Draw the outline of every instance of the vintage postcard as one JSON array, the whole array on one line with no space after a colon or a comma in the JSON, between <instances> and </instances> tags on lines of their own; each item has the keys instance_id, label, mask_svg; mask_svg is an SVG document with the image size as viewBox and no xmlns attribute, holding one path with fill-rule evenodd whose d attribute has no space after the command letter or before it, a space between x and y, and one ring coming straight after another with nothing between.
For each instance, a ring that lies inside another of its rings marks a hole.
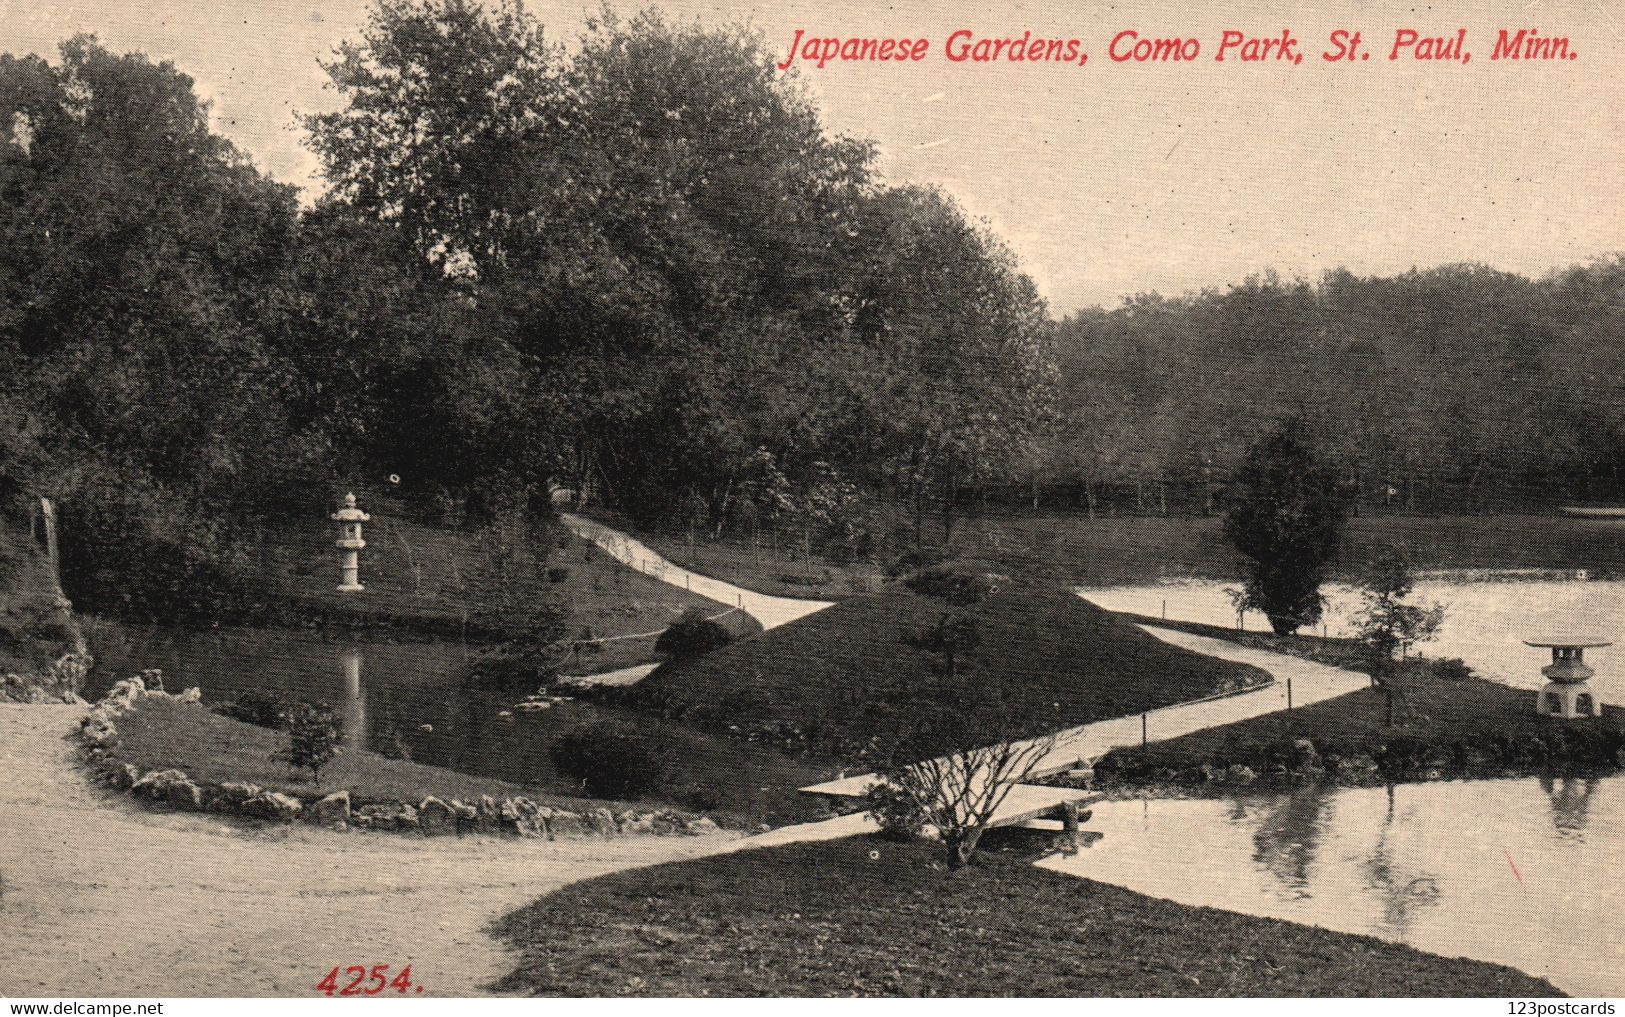
<instances>
[{"instance_id":1,"label":"vintage postcard","mask_svg":"<svg viewBox=\"0 0 1625 1017\"><path fill-rule=\"evenodd\" d=\"M1625 986L1625 192L1625 8L1614 0L769 2L729 0L0 0L0 993L11 1014L204 1014L209 1000L410 999L448 1012L453 1000L548 996L607 1013L606 997L1114 997L1113 1011L1191 1009L1199 999L1452 999L1454 1012L1608 1016Z\"/></svg>"}]
</instances>

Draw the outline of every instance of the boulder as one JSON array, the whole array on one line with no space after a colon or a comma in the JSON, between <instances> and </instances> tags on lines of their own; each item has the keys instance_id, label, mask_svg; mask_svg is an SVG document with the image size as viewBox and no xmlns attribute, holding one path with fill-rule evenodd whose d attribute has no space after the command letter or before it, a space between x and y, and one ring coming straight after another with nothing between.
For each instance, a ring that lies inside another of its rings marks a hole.
<instances>
[{"instance_id":1,"label":"boulder","mask_svg":"<svg viewBox=\"0 0 1625 1017\"><path fill-rule=\"evenodd\" d=\"M173 807L191 811L203 811L203 797L201 788L188 778L168 783L163 789L164 800Z\"/></svg>"},{"instance_id":2,"label":"boulder","mask_svg":"<svg viewBox=\"0 0 1625 1017\"><path fill-rule=\"evenodd\" d=\"M585 834L589 828L588 824L584 822L583 817L577 814L560 810L554 810L548 820L547 827L550 839L557 836L579 836Z\"/></svg>"},{"instance_id":3,"label":"boulder","mask_svg":"<svg viewBox=\"0 0 1625 1017\"><path fill-rule=\"evenodd\" d=\"M479 814L477 807L457 799L453 799L447 803L455 816L454 825L455 831L460 835L466 831L478 828Z\"/></svg>"},{"instance_id":4,"label":"boulder","mask_svg":"<svg viewBox=\"0 0 1625 1017\"><path fill-rule=\"evenodd\" d=\"M1359 781L1369 780L1377 776L1380 771L1376 762L1370 755L1356 754L1351 756L1341 757L1336 760L1334 770L1340 779Z\"/></svg>"},{"instance_id":5,"label":"boulder","mask_svg":"<svg viewBox=\"0 0 1625 1017\"><path fill-rule=\"evenodd\" d=\"M490 795L482 795L477 806L477 829L482 833L496 833L502 829L502 817L495 801Z\"/></svg>"},{"instance_id":6,"label":"boulder","mask_svg":"<svg viewBox=\"0 0 1625 1017\"><path fill-rule=\"evenodd\" d=\"M177 780L186 780L187 776L184 772L177 769L165 769L147 772L133 783L131 789L133 793L154 797L161 797L161 789L168 784Z\"/></svg>"},{"instance_id":7,"label":"boulder","mask_svg":"<svg viewBox=\"0 0 1625 1017\"><path fill-rule=\"evenodd\" d=\"M303 806L299 799L277 792L264 792L251 798L244 803L243 810L244 814L258 818L279 821L291 821L297 817Z\"/></svg>"},{"instance_id":8,"label":"boulder","mask_svg":"<svg viewBox=\"0 0 1625 1017\"><path fill-rule=\"evenodd\" d=\"M654 832L653 822L649 815L630 810L626 810L617 817L617 823L622 833L626 835L648 835Z\"/></svg>"},{"instance_id":9,"label":"boulder","mask_svg":"<svg viewBox=\"0 0 1625 1017\"><path fill-rule=\"evenodd\" d=\"M132 792L185 810L201 811L203 805L202 790L182 771L175 769L148 772L131 785Z\"/></svg>"},{"instance_id":10,"label":"boulder","mask_svg":"<svg viewBox=\"0 0 1625 1017\"><path fill-rule=\"evenodd\" d=\"M383 831L414 831L419 829L418 810L410 805L402 803L364 805L352 814L350 821L356 825Z\"/></svg>"},{"instance_id":11,"label":"boulder","mask_svg":"<svg viewBox=\"0 0 1625 1017\"><path fill-rule=\"evenodd\" d=\"M708 817L701 816L687 821L684 825L684 833L691 835L702 835L716 833L719 829L718 825Z\"/></svg>"},{"instance_id":12,"label":"boulder","mask_svg":"<svg viewBox=\"0 0 1625 1017\"><path fill-rule=\"evenodd\" d=\"M582 818L589 828L595 833L606 836L612 836L618 831L614 815L609 809L603 807L585 812Z\"/></svg>"},{"instance_id":13,"label":"boulder","mask_svg":"<svg viewBox=\"0 0 1625 1017\"><path fill-rule=\"evenodd\" d=\"M347 826L351 817L351 805L347 791L341 790L321 798L312 805L309 814L312 821L320 825L343 829Z\"/></svg>"},{"instance_id":14,"label":"boulder","mask_svg":"<svg viewBox=\"0 0 1625 1017\"><path fill-rule=\"evenodd\" d=\"M1293 742L1293 769L1306 772L1324 771L1324 766L1321 757L1312 741L1305 738L1299 738Z\"/></svg>"},{"instance_id":15,"label":"boulder","mask_svg":"<svg viewBox=\"0 0 1625 1017\"><path fill-rule=\"evenodd\" d=\"M202 696L200 688L196 687L191 687L174 696L176 700L183 703L200 703Z\"/></svg>"},{"instance_id":16,"label":"boulder","mask_svg":"<svg viewBox=\"0 0 1625 1017\"><path fill-rule=\"evenodd\" d=\"M145 693L145 684L139 676L115 682L99 704L117 712L129 708Z\"/></svg>"},{"instance_id":17,"label":"boulder","mask_svg":"<svg viewBox=\"0 0 1625 1017\"><path fill-rule=\"evenodd\" d=\"M263 790L259 785L245 782L224 782L212 790L210 797L210 807L223 812L240 812L249 800L261 794Z\"/></svg>"},{"instance_id":18,"label":"boulder","mask_svg":"<svg viewBox=\"0 0 1625 1017\"><path fill-rule=\"evenodd\" d=\"M1239 764L1234 764L1225 771L1225 779L1231 783L1245 785L1253 783L1256 778L1255 772L1249 767Z\"/></svg>"},{"instance_id":19,"label":"boulder","mask_svg":"<svg viewBox=\"0 0 1625 1017\"><path fill-rule=\"evenodd\" d=\"M88 745L94 747L107 747L116 743L118 736L118 730L111 720L102 719L86 725L81 732L81 738Z\"/></svg>"},{"instance_id":20,"label":"boulder","mask_svg":"<svg viewBox=\"0 0 1625 1017\"><path fill-rule=\"evenodd\" d=\"M128 790L141 778L141 771L130 763L124 763L110 770L110 778L114 786L120 789Z\"/></svg>"},{"instance_id":21,"label":"boulder","mask_svg":"<svg viewBox=\"0 0 1625 1017\"><path fill-rule=\"evenodd\" d=\"M426 836L430 836L455 833L457 816L451 805L430 795L418 807L418 826Z\"/></svg>"},{"instance_id":22,"label":"boulder","mask_svg":"<svg viewBox=\"0 0 1625 1017\"><path fill-rule=\"evenodd\" d=\"M546 836L548 832L544 810L531 800L522 796L505 799L500 808L499 814L503 828L521 837L539 837Z\"/></svg>"}]
</instances>

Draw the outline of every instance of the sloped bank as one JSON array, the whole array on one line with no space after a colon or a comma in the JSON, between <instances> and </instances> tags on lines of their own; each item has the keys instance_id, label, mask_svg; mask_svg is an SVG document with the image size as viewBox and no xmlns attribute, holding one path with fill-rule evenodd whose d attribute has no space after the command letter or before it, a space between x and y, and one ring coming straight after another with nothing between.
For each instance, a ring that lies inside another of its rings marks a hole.
<instances>
[{"instance_id":1,"label":"sloped bank","mask_svg":"<svg viewBox=\"0 0 1625 1017\"><path fill-rule=\"evenodd\" d=\"M89 765L110 785L152 805L185 811L209 812L271 822L303 821L332 828L435 835L473 833L533 837L698 834L716 830L713 820L664 809L635 809L620 803L573 800L531 793L521 787L362 752L343 752L330 768L330 787L304 789L297 780L271 781L244 760L269 761L279 744L275 733L206 711L196 687L174 695L147 686L150 675L118 681L85 718L79 732Z\"/></svg>"}]
</instances>

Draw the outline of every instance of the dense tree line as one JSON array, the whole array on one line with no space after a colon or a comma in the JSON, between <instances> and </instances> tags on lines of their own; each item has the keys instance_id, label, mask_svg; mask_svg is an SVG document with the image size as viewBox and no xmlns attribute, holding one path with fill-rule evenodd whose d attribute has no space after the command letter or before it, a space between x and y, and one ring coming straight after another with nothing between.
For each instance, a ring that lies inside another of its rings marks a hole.
<instances>
[{"instance_id":1,"label":"dense tree line","mask_svg":"<svg viewBox=\"0 0 1625 1017\"><path fill-rule=\"evenodd\" d=\"M1535 280L1478 266L1453 266L1383 278L1361 278L1339 270L1314 283L1265 278L1181 298L1138 297L1111 311L1092 309L1059 324L1061 433L1036 471L1084 508L1155 511L1211 510L1237 469L1249 444L1275 420L1302 417L1320 454L1340 464L1348 494L1363 506L1420 511L1476 511L1625 495L1625 258L1616 257Z\"/></svg>"},{"instance_id":2,"label":"dense tree line","mask_svg":"<svg viewBox=\"0 0 1625 1017\"><path fill-rule=\"evenodd\" d=\"M1359 501L1422 508L1492 507L1510 491L1618 496L1625 488L1625 260L1615 258L1538 281L1467 266L1380 279L1333 272L1317 284L1268 278L1180 298L1144 297L1054 322L1005 245L940 191L880 181L870 143L836 134L752 32L607 14L561 46L515 1L379 0L364 31L327 64L338 108L304 120L328 187L304 204L210 130L207 110L180 69L73 38L55 59L0 54L0 462L0 504L53 496L76 537L65 544L73 593L216 611L246 565L244 528L318 513L341 490L398 475L401 495L475 519L545 510L550 484L574 487L642 521L711 532L787 528L806 544L878 555L877 536L905 543L933 512L951 533L956 503L1001 485L1066 497L1085 510L1214 509L1249 443L1276 420L1295 415ZM857 517L875 503L898 506L887 524Z\"/></svg>"}]
</instances>

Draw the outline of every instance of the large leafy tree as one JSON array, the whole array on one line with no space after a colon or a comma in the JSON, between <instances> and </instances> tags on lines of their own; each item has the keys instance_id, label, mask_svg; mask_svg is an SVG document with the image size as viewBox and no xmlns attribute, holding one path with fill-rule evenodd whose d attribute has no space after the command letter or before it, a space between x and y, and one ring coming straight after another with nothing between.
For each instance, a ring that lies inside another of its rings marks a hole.
<instances>
[{"instance_id":1,"label":"large leafy tree","mask_svg":"<svg viewBox=\"0 0 1625 1017\"><path fill-rule=\"evenodd\" d=\"M231 577L235 543L225 537L232 522L318 497L324 446L318 435L299 431L288 410L299 381L270 338L288 327L289 276L299 220L293 190L265 179L226 141L213 134L189 78L167 63L108 52L88 36L64 42L55 64L39 57L0 56L0 239L10 254L0 269L0 399L8 419L0 446L0 485L12 494L56 498L64 519L63 570L70 594L86 605L118 601L152 611L218 608L237 585Z\"/></svg>"},{"instance_id":2,"label":"large leafy tree","mask_svg":"<svg viewBox=\"0 0 1625 1017\"><path fill-rule=\"evenodd\" d=\"M857 289L848 383L857 385L862 413L853 421L859 430L850 442L854 461L882 461L912 498L917 532L923 510L932 500L940 508L945 537L951 537L955 496L959 488L998 475L1029 452L1051 424L1054 364L1047 313L1030 279L1019 271L1011 254L985 227L973 221L947 196L929 188L901 188L879 192L866 205L867 268Z\"/></svg>"},{"instance_id":3,"label":"large leafy tree","mask_svg":"<svg viewBox=\"0 0 1625 1017\"><path fill-rule=\"evenodd\" d=\"M1339 550L1349 511L1337 472L1316 454L1302 419L1293 417L1278 424L1253 444L1235 479L1239 490L1232 500L1224 520L1224 531L1243 559L1246 570L1245 603L1265 613L1276 633L1289 633L1319 620L1324 606L1320 589Z\"/></svg>"},{"instance_id":4,"label":"large leafy tree","mask_svg":"<svg viewBox=\"0 0 1625 1017\"><path fill-rule=\"evenodd\" d=\"M6 397L32 403L53 420L48 439L65 456L93 455L156 484L189 487L214 504L231 504L249 488L262 489L266 473L295 466L282 457L264 455L282 433L286 372L268 353L262 333L276 321L283 274L297 221L292 190L266 180L208 127L206 107L194 96L190 80L170 65L110 53L83 35L64 44L56 66L36 57L0 56L0 238L10 254L0 272L0 354L7 360ZM35 487L52 487L49 477L34 477Z\"/></svg>"},{"instance_id":5,"label":"large leafy tree","mask_svg":"<svg viewBox=\"0 0 1625 1017\"><path fill-rule=\"evenodd\" d=\"M429 279L460 293L480 342L473 359L501 364L510 399L473 415L552 451L521 471L579 473L630 507L660 506L681 486L695 487L711 502L723 502L755 447L800 442L800 411L818 402L810 382L819 343L842 328L858 191L867 177L868 146L827 137L810 102L775 73L771 53L752 33L670 24L654 13L594 22L571 60L544 44L541 28L516 2L486 8L461 0L382 0L359 41L343 48L328 70L345 108L306 120L340 203L354 216L397 230L430 270ZM494 468L508 446L478 458ZM818 459L814 436L801 462Z\"/></svg>"}]
</instances>

